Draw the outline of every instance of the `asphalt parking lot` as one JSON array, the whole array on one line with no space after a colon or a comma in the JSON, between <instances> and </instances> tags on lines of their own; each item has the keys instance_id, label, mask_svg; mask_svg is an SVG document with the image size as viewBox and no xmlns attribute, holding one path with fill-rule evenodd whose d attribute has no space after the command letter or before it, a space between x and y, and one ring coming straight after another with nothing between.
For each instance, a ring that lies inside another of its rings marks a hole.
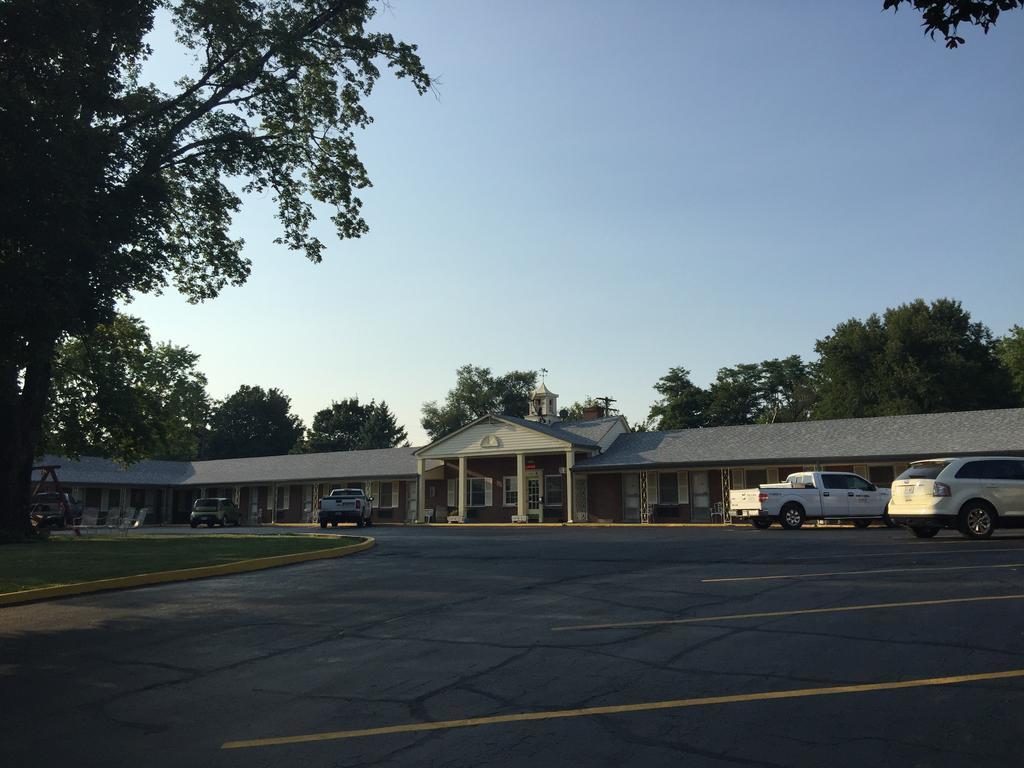
<instances>
[{"instance_id":1,"label":"asphalt parking lot","mask_svg":"<svg viewBox=\"0 0 1024 768\"><path fill-rule=\"evenodd\" d=\"M0 689L3 703L0 764L99 766L661 766L1021 766L1024 731L1024 538L1003 531L987 542L969 542L947 531L928 541L883 528L759 532L748 528L600 529L475 529L374 528L379 546L357 556L248 574L0 609Z\"/></svg>"}]
</instances>

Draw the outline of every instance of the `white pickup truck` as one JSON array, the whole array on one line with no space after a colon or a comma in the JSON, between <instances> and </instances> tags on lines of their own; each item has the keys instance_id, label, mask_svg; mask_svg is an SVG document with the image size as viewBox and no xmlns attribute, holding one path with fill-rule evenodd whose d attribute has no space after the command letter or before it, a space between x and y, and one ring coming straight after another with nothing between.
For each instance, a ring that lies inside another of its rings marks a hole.
<instances>
[{"instance_id":1,"label":"white pickup truck","mask_svg":"<svg viewBox=\"0 0 1024 768\"><path fill-rule=\"evenodd\" d=\"M329 523L335 527L341 522L353 522L359 527L372 525L372 497L367 497L362 489L355 488L333 489L329 495L321 498L319 502L318 519L321 528L326 528Z\"/></svg>"},{"instance_id":2,"label":"white pickup truck","mask_svg":"<svg viewBox=\"0 0 1024 768\"><path fill-rule=\"evenodd\" d=\"M776 519L785 530L799 529L807 519L849 521L858 527L867 528L874 519L888 524L888 506L891 495L890 488L879 488L858 475L844 472L802 472L789 475L784 483L764 484L756 488L730 491L730 516L735 520L749 520L756 528L767 529Z\"/></svg>"}]
</instances>

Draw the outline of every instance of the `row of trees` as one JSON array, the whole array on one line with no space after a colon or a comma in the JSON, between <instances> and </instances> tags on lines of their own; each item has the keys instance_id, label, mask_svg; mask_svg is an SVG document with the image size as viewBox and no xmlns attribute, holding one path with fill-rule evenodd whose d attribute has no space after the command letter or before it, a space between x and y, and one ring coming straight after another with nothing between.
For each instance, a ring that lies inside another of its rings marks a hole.
<instances>
[{"instance_id":1,"label":"row of trees","mask_svg":"<svg viewBox=\"0 0 1024 768\"><path fill-rule=\"evenodd\" d=\"M817 360L807 362L797 355L722 368L707 389L694 385L685 367L674 367L654 385L661 398L651 408L648 422L653 428L669 429L838 418L892 415L1024 406L1024 328L1015 325L1006 336L997 339L985 325L974 321L958 301L941 298L929 304L920 299L863 319L851 319L836 326L830 334L816 343Z\"/></svg>"},{"instance_id":2,"label":"row of trees","mask_svg":"<svg viewBox=\"0 0 1024 768\"><path fill-rule=\"evenodd\" d=\"M708 388L694 384L686 367L674 367L654 385L660 398L634 429L671 429L1024 406L1024 328L1016 326L1001 339L971 317L956 300L941 299L928 304L921 299L866 318L847 320L816 344L817 360L807 361L796 355L721 368ZM291 410L291 399L278 389L244 385L223 401L211 400L195 352L169 343L153 343L145 325L136 318L121 315L85 336L66 340L57 351L45 426L44 450L64 455L102 455L130 463L145 458L174 459L225 458L394 447L407 441L407 434L385 401L344 398L317 412L309 429ZM443 402L425 402L420 423L433 441L489 413L522 417L528 412L530 391L537 385L537 372L515 370L499 375L484 367L465 365L456 370L456 381ZM583 407L594 402L589 398L561 410L562 418L581 418Z\"/></svg>"},{"instance_id":3,"label":"row of trees","mask_svg":"<svg viewBox=\"0 0 1024 768\"><path fill-rule=\"evenodd\" d=\"M177 460L232 458L310 452L394 447L405 442L408 436L385 401L362 403L358 397L342 399L317 412L309 430L291 410L291 399L278 389L244 385L221 402L213 400L207 393L207 378L198 368L198 354L170 343L154 343L142 320L119 314L112 323L99 326L87 336L67 339L57 350L44 430L43 451L69 456L100 455L128 463L147 458Z\"/></svg>"}]
</instances>

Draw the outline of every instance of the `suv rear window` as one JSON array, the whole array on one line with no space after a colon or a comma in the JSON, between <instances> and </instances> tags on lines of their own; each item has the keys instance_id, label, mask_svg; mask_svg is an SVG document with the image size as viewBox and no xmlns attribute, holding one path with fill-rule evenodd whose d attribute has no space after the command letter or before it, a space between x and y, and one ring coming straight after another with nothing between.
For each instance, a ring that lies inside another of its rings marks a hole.
<instances>
[{"instance_id":1,"label":"suv rear window","mask_svg":"<svg viewBox=\"0 0 1024 768\"><path fill-rule=\"evenodd\" d=\"M213 498L200 498L194 503L194 507L217 507L217 499Z\"/></svg>"},{"instance_id":2,"label":"suv rear window","mask_svg":"<svg viewBox=\"0 0 1024 768\"><path fill-rule=\"evenodd\" d=\"M966 462L956 473L956 478L975 479L991 479L1024 480L1024 465L1021 461L1009 460L979 460Z\"/></svg>"},{"instance_id":3,"label":"suv rear window","mask_svg":"<svg viewBox=\"0 0 1024 768\"><path fill-rule=\"evenodd\" d=\"M925 462L915 463L898 476L897 480L914 479L927 479L934 480L951 463L947 461L934 461L930 462Z\"/></svg>"}]
</instances>

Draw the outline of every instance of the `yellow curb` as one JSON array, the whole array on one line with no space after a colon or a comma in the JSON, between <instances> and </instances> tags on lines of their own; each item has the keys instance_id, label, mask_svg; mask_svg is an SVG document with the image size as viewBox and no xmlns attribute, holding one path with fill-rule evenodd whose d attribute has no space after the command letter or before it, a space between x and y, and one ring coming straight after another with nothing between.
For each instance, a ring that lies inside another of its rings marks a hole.
<instances>
[{"instance_id":1,"label":"yellow curb","mask_svg":"<svg viewBox=\"0 0 1024 768\"><path fill-rule=\"evenodd\" d=\"M354 545L297 553L244 560L223 564L141 574L5 593L0 593L0 607L95 592L132 588L164 583L193 580L225 575L248 572L322 559L342 557L366 550L376 545L373 537L362 537L363 541Z\"/></svg>"}]
</instances>

